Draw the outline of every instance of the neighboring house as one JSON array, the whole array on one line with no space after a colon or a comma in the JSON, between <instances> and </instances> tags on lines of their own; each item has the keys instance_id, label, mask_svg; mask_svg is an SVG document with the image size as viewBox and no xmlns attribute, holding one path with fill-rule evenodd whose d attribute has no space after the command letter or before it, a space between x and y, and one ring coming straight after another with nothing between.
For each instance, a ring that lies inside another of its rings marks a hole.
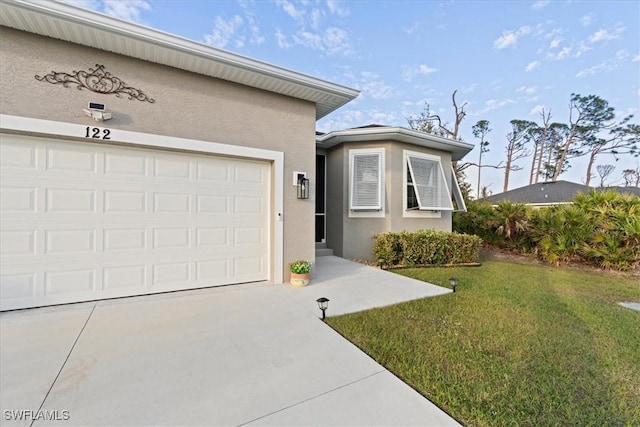
<instances>
[{"instance_id":1,"label":"neighboring house","mask_svg":"<svg viewBox=\"0 0 640 427\"><path fill-rule=\"evenodd\" d=\"M355 90L63 3L46 1L4 0L0 4L0 127L1 221L0 310L4 310L257 281L281 283L288 278L287 264L295 259L315 259L314 240L323 241L343 257L370 257L371 236L379 231L422 228L451 229L451 159L460 159L473 146L400 128L374 127L315 135L315 122L358 96ZM308 200L298 198L298 175L309 177L312 191ZM313 230L314 208L320 225Z\"/></svg>"},{"instance_id":2,"label":"neighboring house","mask_svg":"<svg viewBox=\"0 0 640 427\"><path fill-rule=\"evenodd\" d=\"M545 207L571 203L574 198L580 193L587 193L591 190L614 190L620 193L632 194L640 196L640 188L634 187L614 187L594 188L581 184L559 180L561 181L537 183L525 186L502 193L491 196L478 200L482 202L488 202L495 205L503 201L510 201L514 203L522 203L536 207Z\"/></svg>"},{"instance_id":3,"label":"neighboring house","mask_svg":"<svg viewBox=\"0 0 640 427\"><path fill-rule=\"evenodd\" d=\"M464 202L450 162L459 160L472 149L473 145L399 127L370 125L364 127L331 132L317 137L318 156L317 177L321 191L317 198L316 242L322 242L326 237L326 246L334 250L337 255L350 259L372 259L373 236L379 233L404 230L431 229L450 231L452 226L453 196L459 209L464 210ZM322 170L326 170L326 185L322 180ZM324 197L327 204L321 205Z\"/></svg>"}]
</instances>

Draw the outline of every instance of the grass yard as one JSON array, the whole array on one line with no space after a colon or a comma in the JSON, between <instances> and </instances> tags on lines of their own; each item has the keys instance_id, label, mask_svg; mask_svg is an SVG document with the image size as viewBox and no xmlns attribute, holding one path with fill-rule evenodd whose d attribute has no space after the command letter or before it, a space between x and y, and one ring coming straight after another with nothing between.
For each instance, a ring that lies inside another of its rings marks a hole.
<instances>
[{"instance_id":1,"label":"grass yard","mask_svg":"<svg viewBox=\"0 0 640 427\"><path fill-rule=\"evenodd\" d=\"M521 425L526 426L640 426L640 312L618 306L617 302L640 302L640 279L636 276L492 260L477 268L438 268L401 270L396 273L448 287L450 275L460 279L457 293L328 319L331 326L380 363L463 424L473 426Z\"/></svg>"}]
</instances>

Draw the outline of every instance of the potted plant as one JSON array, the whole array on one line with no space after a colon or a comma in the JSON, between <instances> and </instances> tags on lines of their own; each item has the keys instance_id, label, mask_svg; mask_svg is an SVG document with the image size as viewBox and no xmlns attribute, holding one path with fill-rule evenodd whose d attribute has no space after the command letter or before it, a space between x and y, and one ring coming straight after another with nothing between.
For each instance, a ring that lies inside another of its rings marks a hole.
<instances>
[{"instance_id":1,"label":"potted plant","mask_svg":"<svg viewBox=\"0 0 640 427\"><path fill-rule=\"evenodd\" d=\"M311 262L306 260L296 260L290 264L290 282L292 286L301 287L309 285L309 281L311 266Z\"/></svg>"}]
</instances>

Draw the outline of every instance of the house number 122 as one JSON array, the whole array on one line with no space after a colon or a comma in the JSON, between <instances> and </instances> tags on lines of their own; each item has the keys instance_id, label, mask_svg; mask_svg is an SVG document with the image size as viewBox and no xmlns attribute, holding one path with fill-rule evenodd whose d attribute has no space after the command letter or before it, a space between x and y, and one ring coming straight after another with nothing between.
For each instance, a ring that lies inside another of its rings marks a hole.
<instances>
[{"instance_id":1,"label":"house number 122","mask_svg":"<svg viewBox=\"0 0 640 427\"><path fill-rule=\"evenodd\" d=\"M90 138L108 140L110 139L110 130L108 129L102 129L95 127L91 127L87 126L86 129L85 136L86 138Z\"/></svg>"}]
</instances>

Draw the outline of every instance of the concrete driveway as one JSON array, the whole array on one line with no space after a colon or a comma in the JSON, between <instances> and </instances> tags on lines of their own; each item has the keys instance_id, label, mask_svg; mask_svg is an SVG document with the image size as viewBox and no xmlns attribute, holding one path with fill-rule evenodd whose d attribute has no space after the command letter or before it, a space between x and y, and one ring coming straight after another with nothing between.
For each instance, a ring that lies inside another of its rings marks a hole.
<instances>
[{"instance_id":1,"label":"concrete driveway","mask_svg":"<svg viewBox=\"0 0 640 427\"><path fill-rule=\"evenodd\" d=\"M251 284L4 313L0 314L0 405L3 425L343 425L458 425L454 420L320 321L315 297L326 296L332 299L328 314L353 311L446 292L447 290L333 257L319 258L313 285L303 289L293 289L285 285ZM356 296L361 289L340 280L357 279L368 285L363 297Z\"/></svg>"}]
</instances>

